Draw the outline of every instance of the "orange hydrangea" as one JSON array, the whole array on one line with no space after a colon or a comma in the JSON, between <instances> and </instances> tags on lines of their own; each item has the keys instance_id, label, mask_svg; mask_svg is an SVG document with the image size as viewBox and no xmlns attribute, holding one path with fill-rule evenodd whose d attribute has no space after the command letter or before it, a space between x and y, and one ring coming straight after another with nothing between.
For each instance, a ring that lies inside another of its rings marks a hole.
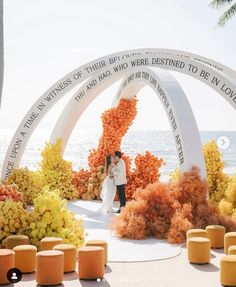
<instances>
[{"instance_id":1,"label":"orange hydrangea","mask_svg":"<svg viewBox=\"0 0 236 287\"><path fill-rule=\"evenodd\" d=\"M18 191L18 189L17 185L13 184L5 184L0 182L0 201L12 200L16 202L23 202L23 197L22 193Z\"/></svg>"},{"instance_id":2,"label":"orange hydrangea","mask_svg":"<svg viewBox=\"0 0 236 287\"><path fill-rule=\"evenodd\" d=\"M82 198L83 194L85 194L88 190L88 185L89 177L91 176L91 172L87 170L83 169L82 169L77 172L78 171L74 171L72 177L72 182L76 188L78 192L78 198Z\"/></svg>"},{"instance_id":3,"label":"orange hydrangea","mask_svg":"<svg viewBox=\"0 0 236 287\"><path fill-rule=\"evenodd\" d=\"M129 173L128 183L126 187L126 196L128 200L132 199L134 193L137 188L146 188L147 185L153 183L157 181L159 181L160 176L159 169L162 165L164 163L163 159L160 159L156 157L148 151L143 155L139 154L138 154L135 159L135 167L134 171Z\"/></svg>"}]
</instances>

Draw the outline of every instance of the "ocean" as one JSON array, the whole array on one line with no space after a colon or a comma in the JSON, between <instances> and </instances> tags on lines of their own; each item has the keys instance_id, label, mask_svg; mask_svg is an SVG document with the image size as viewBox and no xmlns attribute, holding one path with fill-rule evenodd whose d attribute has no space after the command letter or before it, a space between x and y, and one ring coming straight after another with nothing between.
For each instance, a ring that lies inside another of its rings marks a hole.
<instances>
[{"instance_id":1,"label":"ocean","mask_svg":"<svg viewBox=\"0 0 236 287\"><path fill-rule=\"evenodd\" d=\"M156 156L164 158L165 164L161 169L161 180L166 181L169 179L169 173L175 169L178 165L177 156L173 139L170 131L144 131L130 130L123 139L122 144L122 151L133 158L139 153L144 153L148 150ZM97 147L98 142L101 132L93 131L75 130L72 135L66 148L64 158L71 161L74 169L88 168L87 157L90 149ZM27 146L21 162L21 166L34 170L38 168L40 160L40 153L50 136L50 130L36 130L33 135ZM201 134L202 143L205 143L212 139L216 139L222 136L227 136L230 140L231 144L227 150L221 150L225 164L225 173L232 175L236 173L236 132L226 131L204 131L199 134ZM0 169L1 169L7 148L14 133L14 130L0 130Z\"/></svg>"}]
</instances>

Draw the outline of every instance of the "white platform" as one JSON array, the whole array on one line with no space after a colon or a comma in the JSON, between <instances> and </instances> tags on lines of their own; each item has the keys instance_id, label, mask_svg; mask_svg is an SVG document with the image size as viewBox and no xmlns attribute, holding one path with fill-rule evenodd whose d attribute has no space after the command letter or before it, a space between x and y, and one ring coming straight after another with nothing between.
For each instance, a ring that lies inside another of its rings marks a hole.
<instances>
[{"instance_id":1,"label":"white platform","mask_svg":"<svg viewBox=\"0 0 236 287\"><path fill-rule=\"evenodd\" d=\"M88 235L86 239L103 239L107 241L109 250L108 253L108 261L117 262L133 262L148 261L165 259L177 256L181 253L181 245L168 244L165 240L158 240L154 238L143 240L131 240L118 238L110 231L109 226L114 216L119 216L116 214L109 214L94 216L93 213L95 211L100 207L101 201L85 201L81 200L79 201L74 201L68 202L68 209L75 212L78 217L82 217L84 221L85 228ZM118 207L117 203L114 204Z\"/></svg>"}]
</instances>

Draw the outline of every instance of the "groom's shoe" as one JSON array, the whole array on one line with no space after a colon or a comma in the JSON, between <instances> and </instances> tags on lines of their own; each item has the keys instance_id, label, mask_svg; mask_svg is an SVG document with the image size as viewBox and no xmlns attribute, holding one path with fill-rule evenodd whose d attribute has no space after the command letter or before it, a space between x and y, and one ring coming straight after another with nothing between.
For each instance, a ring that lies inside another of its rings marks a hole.
<instances>
[{"instance_id":1,"label":"groom's shoe","mask_svg":"<svg viewBox=\"0 0 236 287\"><path fill-rule=\"evenodd\" d=\"M120 213L120 209L119 209L114 212L116 213Z\"/></svg>"}]
</instances>

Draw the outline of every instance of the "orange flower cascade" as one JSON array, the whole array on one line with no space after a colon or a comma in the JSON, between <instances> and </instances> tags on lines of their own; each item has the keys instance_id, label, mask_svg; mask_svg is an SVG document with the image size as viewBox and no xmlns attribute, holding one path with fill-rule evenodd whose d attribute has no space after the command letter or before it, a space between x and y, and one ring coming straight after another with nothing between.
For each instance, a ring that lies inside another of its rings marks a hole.
<instances>
[{"instance_id":1,"label":"orange flower cascade","mask_svg":"<svg viewBox=\"0 0 236 287\"><path fill-rule=\"evenodd\" d=\"M105 176L104 165L105 159L107 155L112 154L117 150L121 150L121 141L136 117L137 111L137 98L130 99L132 100L121 99L117 107L112 108L106 111L102 115L102 120L103 132L99 141L98 148L91 150L88 159L90 171L84 171L75 172L73 178L73 182L78 189L79 197L87 200L96 199L100 199L100 193L101 185ZM147 152L143 155L138 155L135 159L135 168L133 172L131 169L131 159L127 156L123 154L122 157L126 164L126 170L128 178L128 183L126 189L126 194L127 200L131 200L134 192L137 188L144 188L149 184L159 180L160 175L158 170L163 163L163 160L157 158L149 152Z\"/></svg>"},{"instance_id":2,"label":"orange flower cascade","mask_svg":"<svg viewBox=\"0 0 236 287\"><path fill-rule=\"evenodd\" d=\"M121 99L118 106L110 109L106 111L102 114L102 120L103 132L99 142L98 148L90 151L88 158L89 166L91 170L97 169L99 165L104 165L104 162L107 155L112 154L117 150L120 150L121 143L122 139L132 124L135 117L137 113L137 106L136 108L137 98L132 98L131 100Z\"/></svg>"}]
</instances>

